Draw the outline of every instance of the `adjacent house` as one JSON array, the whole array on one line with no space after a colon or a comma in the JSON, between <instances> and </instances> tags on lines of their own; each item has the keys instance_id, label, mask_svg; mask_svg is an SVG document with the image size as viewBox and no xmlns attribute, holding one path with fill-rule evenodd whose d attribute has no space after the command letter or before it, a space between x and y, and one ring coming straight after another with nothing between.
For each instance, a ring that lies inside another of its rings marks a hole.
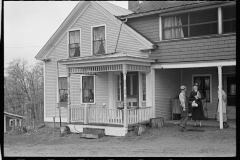
<instances>
[{"instance_id":1,"label":"adjacent house","mask_svg":"<svg viewBox=\"0 0 240 160\"><path fill-rule=\"evenodd\" d=\"M171 120L171 99L179 95L179 88L182 83L188 86L188 95L194 82L200 83L200 89L205 98L209 118L214 118L218 100L217 89L222 86L228 94L228 118L235 118L235 105L236 87L235 76L236 54L236 2L189 1L185 2L163 1L129 1L129 10L114 5L107 2L80 1L77 5L36 56L36 59L44 61L44 122L53 122L53 116L57 122L60 113L62 122L67 122L72 132L82 132L84 127L97 128L104 128L106 135L124 136L127 132L129 126L144 122L155 117L163 117L167 120Z\"/></svg>"}]
</instances>

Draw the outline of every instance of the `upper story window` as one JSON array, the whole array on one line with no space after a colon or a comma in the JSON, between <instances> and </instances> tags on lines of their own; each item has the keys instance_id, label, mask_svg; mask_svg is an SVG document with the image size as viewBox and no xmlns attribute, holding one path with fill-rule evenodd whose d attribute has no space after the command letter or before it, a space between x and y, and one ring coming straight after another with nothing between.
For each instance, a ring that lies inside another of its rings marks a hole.
<instances>
[{"instance_id":1,"label":"upper story window","mask_svg":"<svg viewBox=\"0 0 240 160\"><path fill-rule=\"evenodd\" d=\"M76 30L74 31L70 31L69 34L69 55L70 59L72 57L79 57L80 55L80 30Z\"/></svg>"},{"instance_id":2,"label":"upper story window","mask_svg":"<svg viewBox=\"0 0 240 160\"><path fill-rule=\"evenodd\" d=\"M164 17L163 16L162 24L163 32L162 38L165 39L177 39L186 37L190 37L208 35L217 34L218 32L218 15L217 8L213 9L211 9L202 11L198 11L190 13L181 14Z\"/></svg>"},{"instance_id":3,"label":"upper story window","mask_svg":"<svg viewBox=\"0 0 240 160\"><path fill-rule=\"evenodd\" d=\"M92 43L93 45L92 44L93 49L93 53L94 55L97 54L105 54L106 52L106 43L105 30L105 26L97 26L99 27L94 27L92 28L93 38L92 36L93 41Z\"/></svg>"},{"instance_id":4,"label":"upper story window","mask_svg":"<svg viewBox=\"0 0 240 160\"><path fill-rule=\"evenodd\" d=\"M232 6L230 6L222 7L222 15L223 17L222 16L223 26L223 33L227 33L236 32L236 5Z\"/></svg>"}]
</instances>

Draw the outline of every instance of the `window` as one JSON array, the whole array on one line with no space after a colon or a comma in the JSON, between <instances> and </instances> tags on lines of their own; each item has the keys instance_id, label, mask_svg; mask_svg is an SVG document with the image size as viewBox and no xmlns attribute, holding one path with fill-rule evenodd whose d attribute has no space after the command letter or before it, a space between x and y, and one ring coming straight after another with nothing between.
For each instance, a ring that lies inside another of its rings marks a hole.
<instances>
[{"instance_id":1,"label":"window","mask_svg":"<svg viewBox=\"0 0 240 160\"><path fill-rule=\"evenodd\" d=\"M142 74L142 91L143 97L143 101L146 101L146 74Z\"/></svg>"},{"instance_id":2,"label":"window","mask_svg":"<svg viewBox=\"0 0 240 160\"><path fill-rule=\"evenodd\" d=\"M162 25L163 31L163 39L178 39L186 37L190 37L207 35L218 34L218 15L217 8L213 9L212 9L201 11L197 11L195 12L176 15L165 17L163 17Z\"/></svg>"},{"instance_id":3,"label":"window","mask_svg":"<svg viewBox=\"0 0 240 160\"><path fill-rule=\"evenodd\" d=\"M92 36L93 41L92 43L93 45L93 53L94 55L99 54L105 54L106 52L106 43L105 39L106 41L105 32L105 26L101 26L99 27L93 27L93 31L92 29L93 35L92 33L93 37Z\"/></svg>"},{"instance_id":4,"label":"window","mask_svg":"<svg viewBox=\"0 0 240 160\"><path fill-rule=\"evenodd\" d=\"M236 5L232 6L230 6L222 7L222 15L223 17L222 16L223 26L223 33L237 32L236 31Z\"/></svg>"},{"instance_id":5,"label":"window","mask_svg":"<svg viewBox=\"0 0 240 160\"><path fill-rule=\"evenodd\" d=\"M210 81L211 82L210 76L194 76L193 83L198 83L199 86L198 89L200 91L201 95L201 97L206 99L206 102L210 102L211 101L210 97L211 98L210 94L211 90L210 88L211 88L210 84L211 85Z\"/></svg>"},{"instance_id":6,"label":"window","mask_svg":"<svg viewBox=\"0 0 240 160\"><path fill-rule=\"evenodd\" d=\"M80 55L80 30L76 30L74 31L70 31L69 34L69 55L70 59L72 57L79 57Z\"/></svg>"},{"instance_id":7,"label":"window","mask_svg":"<svg viewBox=\"0 0 240 160\"><path fill-rule=\"evenodd\" d=\"M138 72L133 72L131 73L127 73L127 79L126 83L127 87L127 97L137 97L138 93Z\"/></svg>"},{"instance_id":8,"label":"window","mask_svg":"<svg viewBox=\"0 0 240 160\"><path fill-rule=\"evenodd\" d=\"M68 102L68 88L67 77L59 77L58 86L59 84L59 99L60 103L63 102Z\"/></svg>"},{"instance_id":9,"label":"window","mask_svg":"<svg viewBox=\"0 0 240 160\"><path fill-rule=\"evenodd\" d=\"M82 76L82 103L94 103L95 101L95 93L94 76Z\"/></svg>"}]
</instances>

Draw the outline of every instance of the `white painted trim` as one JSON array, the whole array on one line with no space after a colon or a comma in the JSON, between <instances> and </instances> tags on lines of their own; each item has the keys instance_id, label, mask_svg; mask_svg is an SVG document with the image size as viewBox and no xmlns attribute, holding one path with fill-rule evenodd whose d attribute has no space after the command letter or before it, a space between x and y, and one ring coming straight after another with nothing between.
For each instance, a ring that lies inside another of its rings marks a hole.
<instances>
[{"instance_id":1,"label":"white painted trim","mask_svg":"<svg viewBox=\"0 0 240 160\"><path fill-rule=\"evenodd\" d=\"M222 21L222 8L220 7L218 7L218 34L222 34L223 32L222 33L223 29L222 26L223 28Z\"/></svg>"},{"instance_id":2,"label":"white painted trim","mask_svg":"<svg viewBox=\"0 0 240 160\"><path fill-rule=\"evenodd\" d=\"M66 57L73 59L71 58L76 58L83 57L82 54L82 40L81 42L82 36L82 29L80 28L76 28L72 29L69 29L67 32L67 50L68 56ZM72 31L78 31L79 29L80 33L80 37L79 35L80 40L79 38L80 46L80 56L78 57L70 57L69 52L69 32Z\"/></svg>"},{"instance_id":3,"label":"white painted trim","mask_svg":"<svg viewBox=\"0 0 240 160\"><path fill-rule=\"evenodd\" d=\"M91 55L93 55L93 28L100 27L104 26L105 28L105 54L109 53L107 51L107 28L106 24L100 24L98 25L91 26Z\"/></svg>"},{"instance_id":4,"label":"white painted trim","mask_svg":"<svg viewBox=\"0 0 240 160\"><path fill-rule=\"evenodd\" d=\"M76 133L83 132L83 128L97 128L104 129L105 131L105 135L116 136L125 136L127 134L128 130L128 128L120 127L103 126L85 125L81 125L75 124L77 125L73 124L68 124L69 127L71 132L74 133Z\"/></svg>"},{"instance_id":5,"label":"white painted trim","mask_svg":"<svg viewBox=\"0 0 240 160\"><path fill-rule=\"evenodd\" d=\"M163 37L162 36L162 17L160 15L159 20L159 39L161 42Z\"/></svg>"},{"instance_id":6,"label":"white painted trim","mask_svg":"<svg viewBox=\"0 0 240 160\"><path fill-rule=\"evenodd\" d=\"M151 71L152 77L151 75L152 79L152 111L153 109L152 113L153 113L152 117L155 118L156 117L156 113L155 100L155 69L151 69Z\"/></svg>"},{"instance_id":7,"label":"white painted trim","mask_svg":"<svg viewBox=\"0 0 240 160\"><path fill-rule=\"evenodd\" d=\"M46 62L45 61L43 62L44 66L43 64L44 76L44 122L46 119Z\"/></svg>"},{"instance_id":8,"label":"white painted trim","mask_svg":"<svg viewBox=\"0 0 240 160\"><path fill-rule=\"evenodd\" d=\"M44 122L53 122L53 117L45 117ZM61 122L63 122L67 123L67 118L65 118L61 117ZM55 122L60 122L60 118L59 117L55 117Z\"/></svg>"},{"instance_id":9,"label":"white painted trim","mask_svg":"<svg viewBox=\"0 0 240 160\"><path fill-rule=\"evenodd\" d=\"M225 66L235 66L236 64L236 60L232 60L230 61L216 61L204 62L188 63L181 63L165 64L153 64L151 68L156 69L162 69L179 68L191 68L208 67Z\"/></svg>"},{"instance_id":10,"label":"white painted trim","mask_svg":"<svg viewBox=\"0 0 240 160\"><path fill-rule=\"evenodd\" d=\"M81 92L81 96L80 98L81 100L81 104L85 104L83 105L88 104L96 104L96 77L95 76L97 75L90 75L82 74L80 75L80 79L81 87L80 85L81 90L80 88ZM93 76L94 81L93 85L94 83L94 103L83 103L82 100L82 83L83 85L82 81L82 77L84 76Z\"/></svg>"},{"instance_id":11,"label":"white painted trim","mask_svg":"<svg viewBox=\"0 0 240 160\"><path fill-rule=\"evenodd\" d=\"M4 115L4 134L6 131L6 115Z\"/></svg>"},{"instance_id":12,"label":"white painted trim","mask_svg":"<svg viewBox=\"0 0 240 160\"><path fill-rule=\"evenodd\" d=\"M194 83L194 77L208 76L210 77L210 102L206 102L209 104L212 104L213 100L212 99L212 74L192 74L192 82L191 86L193 86L193 85ZM192 88L193 91L193 87Z\"/></svg>"},{"instance_id":13,"label":"white painted trim","mask_svg":"<svg viewBox=\"0 0 240 160\"><path fill-rule=\"evenodd\" d=\"M139 106L141 109L143 100L142 84L142 72L138 72L138 78L139 84L138 82L139 86L139 96L138 94L139 98L138 97L139 100Z\"/></svg>"}]
</instances>

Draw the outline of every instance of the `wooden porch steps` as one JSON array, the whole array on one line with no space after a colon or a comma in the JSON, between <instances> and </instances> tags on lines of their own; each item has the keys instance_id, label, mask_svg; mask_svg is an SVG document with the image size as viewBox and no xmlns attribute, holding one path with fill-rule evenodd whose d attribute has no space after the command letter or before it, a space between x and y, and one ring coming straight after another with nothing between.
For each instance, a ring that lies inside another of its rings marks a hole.
<instances>
[{"instance_id":1,"label":"wooden porch steps","mask_svg":"<svg viewBox=\"0 0 240 160\"><path fill-rule=\"evenodd\" d=\"M81 138L82 138L97 139L103 137L105 134L105 129L93 128L83 128L83 132L80 137Z\"/></svg>"}]
</instances>

